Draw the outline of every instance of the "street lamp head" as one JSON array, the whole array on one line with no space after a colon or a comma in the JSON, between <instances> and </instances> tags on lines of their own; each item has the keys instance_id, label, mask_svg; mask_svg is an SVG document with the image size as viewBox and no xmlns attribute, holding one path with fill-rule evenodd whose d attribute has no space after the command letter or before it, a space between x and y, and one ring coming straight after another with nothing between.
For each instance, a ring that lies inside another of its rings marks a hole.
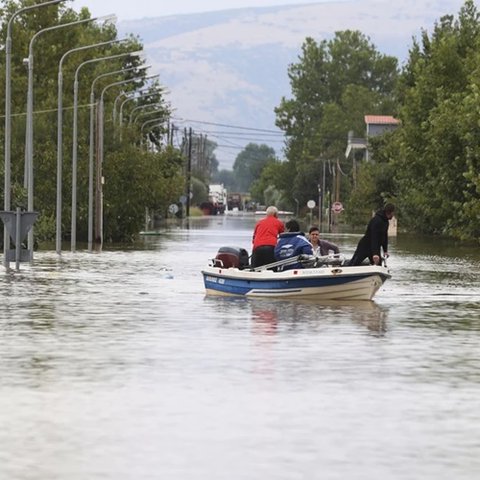
<instances>
[{"instance_id":1,"label":"street lamp head","mask_svg":"<svg viewBox=\"0 0 480 480\"><path fill-rule=\"evenodd\" d=\"M140 50L138 51L133 52L129 55L133 56L138 57L139 60L142 61L146 59L146 55L144 51L142 50Z\"/></svg>"},{"instance_id":2,"label":"street lamp head","mask_svg":"<svg viewBox=\"0 0 480 480\"><path fill-rule=\"evenodd\" d=\"M26 66L30 65L29 64L29 58L27 57L25 58L23 58L23 64Z\"/></svg>"},{"instance_id":3,"label":"street lamp head","mask_svg":"<svg viewBox=\"0 0 480 480\"><path fill-rule=\"evenodd\" d=\"M98 21L102 21L104 24L104 26L110 24L115 25L117 21L117 16L114 14L108 14L110 15L101 16L96 19Z\"/></svg>"}]
</instances>

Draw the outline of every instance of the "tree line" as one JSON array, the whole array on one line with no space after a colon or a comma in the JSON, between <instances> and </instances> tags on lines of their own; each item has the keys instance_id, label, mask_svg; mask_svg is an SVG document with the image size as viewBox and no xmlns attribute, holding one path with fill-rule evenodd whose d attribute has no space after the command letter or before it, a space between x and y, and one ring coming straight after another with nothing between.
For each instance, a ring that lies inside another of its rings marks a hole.
<instances>
[{"instance_id":1,"label":"tree line","mask_svg":"<svg viewBox=\"0 0 480 480\"><path fill-rule=\"evenodd\" d=\"M132 68L144 66L144 60L128 53L143 49L141 41L133 35L119 40L115 26L92 22L46 33L36 43L34 89L35 210L41 213L35 229L38 240L52 240L55 234L57 78L61 55L79 46L110 42L101 48L74 52L63 65L64 89L63 169L64 175L62 229L68 235L70 219L73 81L77 67L92 57L120 56L114 60L93 62L83 68L79 83L78 142L78 240L86 240L89 138L89 100L91 85L98 79L96 94L113 82L131 81L109 90L105 97L104 180L104 239L118 242L130 239L143 227L145 208L165 214L170 203L175 203L186 190L186 169L189 164L194 204L199 204L208 197L208 183L221 181L239 192L249 191L254 201L292 210L321 194L331 202L340 199L345 205L346 222L363 226L373 211L388 202L396 203L402 226L412 231L448 235L463 239L478 239L480 231L479 112L480 22L474 0L466 0L457 15L446 15L437 21L432 32L422 31L421 38L413 41L406 63L400 67L397 58L380 53L367 36L358 31L338 31L330 40L305 39L297 60L287 68L292 93L275 108L277 126L285 133L284 159L277 158L274 150L266 145L249 144L236 158L232 172L219 171L215 153L216 143L197 133L187 141L187 135L174 147L175 128L170 120L172 108L164 97L159 81L149 81L147 71ZM26 208L25 173L25 146L27 77L24 60L28 55L29 41L36 32L51 26L91 18L87 9L76 12L62 3L19 16L13 25L12 62L12 207ZM364 136L364 115L393 115L401 121L396 131L368 140L372 161L365 161L356 155L345 158L348 131ZM0 9L1 35L5 40L8 20L18 9L37 3L31 0L6 0ZM132 101L125 103L124 117L136 119L118 124L118 105L131 95ZM0 89L5 87L5 59L0 56ZM159 119L143 131L148 119ZM137 121L142 107L142 121Z\"/></svg>"},{"instance_id":2,"label":"tree line","mask_svg":"<svg viewBox=\"0 0 480 480\"><path fill-rule=\"evenodd\" d=\"M267 162L252 189L259 201L265 201L262 195L277 199L280 207L292 209L298 200L304 205L308 199L317 198L319 189L326 185L325 194L333 200L340 198L345 205L346 219L350 224L365 224L373 211L388 202L396 203L402 226L412 231L430 234L441 234L463 239L478 239L480 235L480 142L480 110L479 106L480 84L480 27L478 10L472 0L466 0L457 15L446 15L437 21L432 32L422 31L420 40L414 39L404 66L400 67L397 58L380 53L367 36L358 31L339 31L329 40L305 39L297 63L290 65L288 72L291 88L291 98L283 98L275 111L277 126L286 133L285 159ZM400 121L400 126L393 132L368 140L372 161L360 161L358 157L345 158L348 132L353 130L359 137L365 133L364 117L368 115L392 115Z\"/></svg>"},{"instance_id":3,"label":"tree line","mask_svg":"<svg viewBox=\"0 0 480 480\"><path fill-rule=\"evenodd\" d=\"M104 241L128 241L140 231L144 223L145 207L165 215L169 204L178 199L185 187L184 160L182 153L167 140L171 107L164 97L159 80L149 79L150 73L144 67L146 61L134 53L142 50L143 46L138 37L119 38L116 27L112 24L89 21L62 28L48 30L53 26L77 22L92 18L86 7L77 12L63 2L29 11L18 15L12 24L11 85L12 124L11 133L11 209L26 208L25 167L25 145L27 90L27 71L24 63L33 36L44 30L34 44L34 107L33 111L34 191L34 210L40 214L34 229L38 241L51 241L55 237L57 148L57 79L60 61L67 51L71 53L63 64L63 153L62 230L68 238L71 222L73 91L75 74L80 65L78 80L78 178L77 231L79 241L87 241L88 185L88 164L90 144L90 94L94 93L96 103L106 87L119 82L104 92L104 154L101 175L103 179ZM22 8L38 4L31 0L6 0L0 9L0 36L6 42L8 21ZM5 91L5 54L0 59L0 90ZM76 48L104 43L99 47L70 52ZM5 130L0 128L1 144L5 143ZM5 160L2 151L0 166L3 175ZM123 121L121 126L118 116L122 104ZM5 100L0 98L0 109L5 111ZM94 125L96 139L101 126ZM4 181L0 186L0 195L4 196ZM89 61L107 57L105 61Z\"/></svg>"}]
</instances>

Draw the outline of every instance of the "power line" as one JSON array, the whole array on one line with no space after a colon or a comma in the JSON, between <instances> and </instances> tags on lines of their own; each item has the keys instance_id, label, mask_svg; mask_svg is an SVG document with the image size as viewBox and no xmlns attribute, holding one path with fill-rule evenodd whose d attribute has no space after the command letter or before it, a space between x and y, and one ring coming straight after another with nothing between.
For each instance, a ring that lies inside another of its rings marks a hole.
<instances>
[{"instance_id":1,"label":"power line","mask_svg":"<svg viewBox=\"0 0 480 480\"><path fill-rule=\"evenodd\" d=\"M223 127L228 128L234 128L242 130L246 130L258 132L272 133L283 134L280 130L274 130L262 129L250 127L238 126L229 124L225 124L212 122L203 121L188 119L177 117L173 117L173 119L182 122L189 122L203 124Z\"/></svg>"}]
</instances>

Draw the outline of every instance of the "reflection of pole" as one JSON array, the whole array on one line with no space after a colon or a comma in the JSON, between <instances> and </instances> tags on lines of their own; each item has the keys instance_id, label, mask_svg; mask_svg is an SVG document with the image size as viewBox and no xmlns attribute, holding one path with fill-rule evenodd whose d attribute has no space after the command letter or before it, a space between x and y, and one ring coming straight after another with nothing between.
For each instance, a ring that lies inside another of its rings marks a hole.
<instances>
[{"instance_id":1,"label":"reflection of pole","mask_svg":"<svg viewBox=\"0 0 480 480\"><path fill-rule=\"evenodd\" d=\"M191 183L191 174L192 152L192 129L191 126L189 130L188 145L188 153L187 176L187 188L186 211L186 217L188 218L190 214L190 205Z\"/></svg>"}]
</instances>

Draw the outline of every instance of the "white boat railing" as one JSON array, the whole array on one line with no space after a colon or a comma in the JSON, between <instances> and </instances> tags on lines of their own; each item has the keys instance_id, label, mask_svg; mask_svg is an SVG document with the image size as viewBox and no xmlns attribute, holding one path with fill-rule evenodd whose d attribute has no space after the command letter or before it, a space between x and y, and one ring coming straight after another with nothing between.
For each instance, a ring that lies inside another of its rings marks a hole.
<instances>
[{"instance_id":1,"label":"white boat railing","mask_svg":"<svg viewBox=\"0 0 480 480\"><path fill-rule=\"evenodd\" d=\"M252 271L261 271L275 269L278 271L283 269L283 267L298 263L302 264L303 267L308 268L316 268L324 266L340 265L344 265L345 261L345 257L340 254L320 256L308 255L303 254L297 256L275 262L258 267L249 269Z\"/></svg>"}]
</instances>

